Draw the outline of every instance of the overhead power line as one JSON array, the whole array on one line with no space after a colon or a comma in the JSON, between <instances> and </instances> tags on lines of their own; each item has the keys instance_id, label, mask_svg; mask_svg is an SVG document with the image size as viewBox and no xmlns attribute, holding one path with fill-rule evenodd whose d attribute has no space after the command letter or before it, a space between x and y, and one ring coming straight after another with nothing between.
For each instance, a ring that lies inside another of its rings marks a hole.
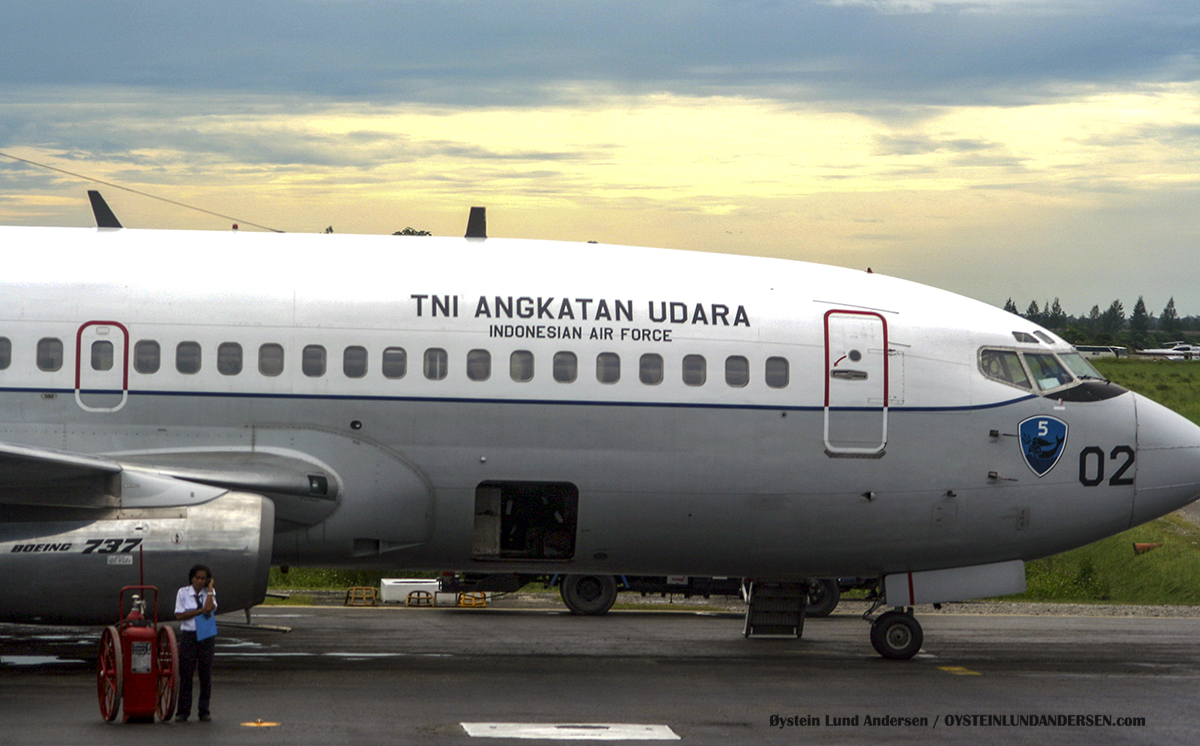
<instances>
[{"instance_id":1,"label":"overhead power line","mask_svg":"<svg viewBox=\"0 0 1200 746\"><path fill-rule=\"evenodd\" d=\"M0 155L17 161L92 182L160 201L234 222L260 228L272 232L283 233L284 231L184 203L100 179L24 158L0 151Z\"/></svg>"}]
</instances>

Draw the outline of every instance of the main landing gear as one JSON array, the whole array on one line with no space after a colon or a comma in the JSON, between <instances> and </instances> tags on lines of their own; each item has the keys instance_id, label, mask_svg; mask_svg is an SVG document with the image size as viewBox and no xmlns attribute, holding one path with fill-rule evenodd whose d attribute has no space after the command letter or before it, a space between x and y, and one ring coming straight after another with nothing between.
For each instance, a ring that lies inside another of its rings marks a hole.
<instances>
[{"instance_id":1,"label":"main landing gear","mask_svg":"<svg viewBox=\"0 0 1200 746\"><path fill-rule=\"evenodd\" d=\"M923 643L923 631L911 608L898 607L881 615L871 622L870 636L871 642L876 651L884 658L898 660L908 660L916 655ZM868 619L874 608L864 614L864 619Z\"/></svg>"}]
</instances>

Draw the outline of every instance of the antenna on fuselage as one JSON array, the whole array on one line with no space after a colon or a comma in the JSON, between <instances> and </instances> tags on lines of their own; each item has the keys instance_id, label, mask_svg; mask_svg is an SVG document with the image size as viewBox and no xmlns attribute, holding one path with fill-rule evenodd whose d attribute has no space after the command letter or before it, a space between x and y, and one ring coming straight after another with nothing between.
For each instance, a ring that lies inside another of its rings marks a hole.
<instances>
[{"instance_id":1,"label":"antenna on fuselage","mask_svg":"<svg viewBox=\"0 0 1200 746\"><path fill-rule=\"evenodd\" d=\"M486 222L486 207L471 207L465 237L468 239L487 239Z\"/></svg>"},{"instance_id":2,"label":"antenna on fuselage","mask_svg":"<svg viewBox=\"0 0 1200 746\"><path fill-rule=\"evenodd\" d=\"M103 229L120 229L123 227L98 190L88 190L88 194L97 224L97 227Z\"/></svg>"}]
</instances>

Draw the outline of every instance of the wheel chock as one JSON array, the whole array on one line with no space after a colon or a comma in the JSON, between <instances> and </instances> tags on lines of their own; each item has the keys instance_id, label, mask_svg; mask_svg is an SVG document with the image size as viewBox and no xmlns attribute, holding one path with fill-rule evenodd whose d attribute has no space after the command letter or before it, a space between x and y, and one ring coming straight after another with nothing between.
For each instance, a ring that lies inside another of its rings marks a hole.
<instances>
[{"instance_id":1,"label":"wheel chock","mask_svg":"<svg viewBox=\"0 0 1200 746\"><path fill-rule=\"evenodd\" d=\"M352 587L347 590L344 606L378 606L378 597L376 589L368 587Z\"/></svg>"},{"instance_id":2,"label":"wheel chock","mask_svg":"<svg viewBox=\"0 0 1200 746\"><path fill-rule=\"evenodd\" d=\"M434 597L431 592L422 590L414 590L407 595L405 603L406 607L431 607L435 606Z\"/></svg>"}]
</instances>

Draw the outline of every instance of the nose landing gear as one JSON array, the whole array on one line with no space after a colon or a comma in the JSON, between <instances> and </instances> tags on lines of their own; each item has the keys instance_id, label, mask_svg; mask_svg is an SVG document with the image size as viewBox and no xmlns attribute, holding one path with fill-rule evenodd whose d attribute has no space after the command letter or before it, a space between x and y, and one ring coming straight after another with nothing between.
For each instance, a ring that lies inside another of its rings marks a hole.
<instances>
[{"instance_id":1,"label":"nose landing gear","mask_svg":"<svg viewBox=\"0 0 1200 746\"><path fill-rule=\"evenodd\" d=\"M876 651L884 658L898 660L912 659L919 651L923 642L923 631L911 608L898 608L881 615L872 621L870 633L871 642Z\"/></svg>"}]
</instances>

